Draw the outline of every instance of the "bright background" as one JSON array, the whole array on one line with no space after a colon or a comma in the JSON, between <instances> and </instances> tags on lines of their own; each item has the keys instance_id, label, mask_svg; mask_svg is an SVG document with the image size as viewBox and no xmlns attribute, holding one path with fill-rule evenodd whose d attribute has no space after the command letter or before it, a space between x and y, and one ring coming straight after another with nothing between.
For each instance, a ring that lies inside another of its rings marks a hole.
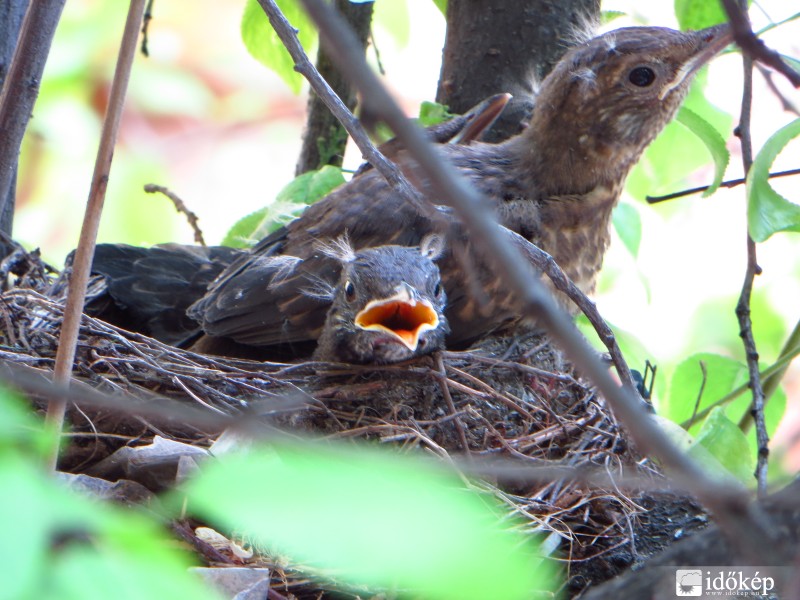
<instances>
[{"instance_id":1,"label":"bright background","mask_svg":"<svg viewBox=\"0 0 800 600\"><path fill-rule=\"evenodd\" d=\"M163 196L145 194L141 188L149 182L164 185L179 195L198 216L208 243L218 243L235 220L269 203L293 177L304 120L306 95L294 96L280 80L250 57L241 41L239 29L243 0L197 0L190 4L157 2L149 39L150 58L137 57L109 187L100 240L146 245L169 241L192 243L191 230ZM743 359L734 312L745 268L745 205L742 187L703 199L693 196L652 207L629 197L644 223L641 249L635 259L617 238L607 256L598 296L600 312L617 328L633 333L659 368L659 392L677 363L695 352L716 352ZM102 114L125 16L125 4L98 0L72 0L66 4L22 154L15 237L28 247L41 247L44 257L58 267L76 242L90 181ZM383 0L376 3L375 37L388 84L400 97L410 116L416 114L420 101L434 99L444 35L444 19L430 0ZM768 364L775 358L789 330L800 317L800 245L796 234L778 234L759 247L759 262L765 272L757 279L754 306L757 340L762 359ZM710 68L708 98L733 116L739 113L741 69L737 54L719 57ZM775 130L792 119L757 74L753 134L756 150ZM604 8L627 12L612 27L643 23L676 26L671 2L605 1ZM794 444L800 407L800 379L796 368L786 380L790 414L775 441L777 451ZM789 16L797 10L781 0L763 0L750 11L757 28ZM783 53L800 57L797 21L766 35L765 40ZM702 168L686 179L649 191L656 194L711 182L711 168ZM777 159L774 170L798 167L796 142ZM788 178L773 185L787 197L797 201L800 179ZM741 177L741 162L735 140L730 142L733 157L726 178ZM800 95L777 76L775 80L793 102L800 105ZM358 154L350 151L345 166L354 167L360 162ZM632 367L641 368L642 355L631 358ZM650 174L640 172L632 177L647 181ZM800 468L800 455L786 465Z\"/></svg>"}]
</instances>

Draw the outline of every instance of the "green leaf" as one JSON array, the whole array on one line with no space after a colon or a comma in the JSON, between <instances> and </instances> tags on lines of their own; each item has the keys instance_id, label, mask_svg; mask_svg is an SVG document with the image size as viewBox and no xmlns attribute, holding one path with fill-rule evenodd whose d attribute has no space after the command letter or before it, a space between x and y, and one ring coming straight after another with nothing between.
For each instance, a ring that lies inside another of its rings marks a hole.
<instances>
[{"instance_id":1,"label":"green leaf","mask_svg":"<svg viewBox=\"0 0 800 600\"><path fill-rule=\"evenodd\" d=\"M0 489L14 491L0 495L0 528L3 533L3 542L0 546L0 579L3 583L2 598L60 600L91 600L111 597L124 599L145 598L191 598L210 600L218 597L187 572L188 561L173 549L172 544L155 524L132 511L106 506L73 493L57 483L25 456L5 456L0 474Z\"/></svg>"},{"instance_id":2,"label":"green leaf","mask_svg":"<svg viewBox=\"0 0 800 600\"><path fill-rule=\"evenodd\" d=\"M621 17L626 16L627 13L623 11L611 10L605 10L600 12L600 24L604 26Z\"/></svg>"},{"instance_id":3,"label":"green leaf","mask_svg":"<svg viewBox=\"0 0 800 600\"><path fill-rule=\"evenodd\" d=\"M712 195L719 187L723 180L726 169L730 159L730 155L723 138L710 123L685 106L680 109L677 118L678 122L685 126L697 136L705 145L711 154L715 164L715 174L714 179L709 188L701 196L706 197Z\"/></svg>"},{"instance_id":4,"label":"green leaf","mask_svg":"<svg viewBox=\"0 0 800 600\"><path fill-rule=\"evenodd\" d=\"M447 0L433 0L433 1L436 6L444 16L446 16L447 6Z\"/></svg>"},{"instance_id":5,"label":"green leaf","mask_svg":"<svg viewBox=\"0 0 800 600\"><path fill-rule=\"evenodd\" d=\"M256 0L247 0L241 24L241 35L248 52L256 59L279 75L295 94L300 92L303 80L302 76L294 70L294 62L269 22L268 18ZM297 0L275 0L278 7L297 32L300 42L308 53L317 38L317 33Z\"/></svg>"},{"instance_id":6,"label":"green leaf","mask_svg":"<svg viewBox=\"0 0 800 600\"><path fill-rule=\"evenodd\" d=\"M234 247L248 247L273 232L290 220L296 217L309 205L326 195L345 181L341 171L338 167L327 165L318 170L307 172L297 177L278 193L273 203L242 218L233 225L222 241L223 245Z\"/></svg>"},{"instance_id":7,"label":"green leaf","mask_svg":"<svg viewBox=\"0 0 800 600\"><path fill-rule=\"evenodd\" d=\"M769 183L769 170L777 156L790 141L800 135L800 119L797 119L779 130L769 138L755 158L747 177L746 185L748 201L748 222L750 234L756 242L763 242L775 233L782 231L800 232L800 206L791 202L776 192Z\"/></svg>"},{"instance_id":8,"label":"green leaf","mask_svg":"<svg viewBox=\"0 0 800 600\"><path fill-rule=\"evenodd\" d=\"M419 115L419 122L421 126L426 127L440 123L451 119L454 115L450 113L446 105L428 101L423 101L420 106Z\"/></svg>"},{"instance_id":9,"label":"green leaf","mask_svg":"<svg viewBox=\"0 0 800 600\"><path fill-rule=\"evenodd\" d=\"M716 407L709 414L696 437L696 441L703 446L735 477L746 484L754 484L754 460L748 439L738 426L727 417L724 409Z\"/></svg>"},{"instance_id":10,"label":"green leaf","mask_svg":"<svg viewBox=\"0 0 800 600\"><path fill-rule=\"evenodd\" d=\"M390 0L388 1L380 1L375 3L373 14L373 22L378 24L384 30L391 35L394 41L400 49L404 48L408 45L410 38L410 19L406 0Z\"/></svg>"},{"instance_id":11,"label":"green leaf","mask_svg":"<svg viewBox=\"0 0 800 600\"><path fill-rule=\"evenodd\" d=\"M533 589L540 589L548 580L532 540L491 497L468 490L459 478L428 461L399 456L367 447L283 445L277 448L254 450L244 455L229 455L209 465L187 488L190 510L221 526L249 533L254 539L299 563L354 583L399 588L418 598L529 598Z\"/></svg>"},{"instance_id":12,"label":"green leaf","mask_svg":"<svg viewBox=\"0 0 800 600\"><path fill-rule=\"evenodd\" d=\"M727 16L720 2L715 0L675 0L674 7L677 19L682 30L696 30L722 23L727 21Z\"/></svg>"},{"instance_id":13,"label":"green leaf","mask_svg":"<svg viewBox=\"0 0 800 600\"><path fill-rule=\"evenodd\" d=\"M612 223L617 233L632 256L637 257L642 235L642 229L641 218L637 208L632 204L625 202L621 202L614 210L612 214Z\"/></svg>"},{"instance_id":14,"label":"green leaf","mask_svg":"<svg viewBox=\"0 0 800 600\"><path fill-rule=\"evenodd\" d=\"M747 378L747 371L744 365L730 358L710 353L700 353L691 356L678 365L671 379L669 393L665 402L659 406L659 413L678 423L688 420L694 414L697 401L702 389L702 396L697 407L698 413L710 404L726 395ZM701 363L705 366L706 375L704 384L703 370Z\"/></svg>"}]
</instances>

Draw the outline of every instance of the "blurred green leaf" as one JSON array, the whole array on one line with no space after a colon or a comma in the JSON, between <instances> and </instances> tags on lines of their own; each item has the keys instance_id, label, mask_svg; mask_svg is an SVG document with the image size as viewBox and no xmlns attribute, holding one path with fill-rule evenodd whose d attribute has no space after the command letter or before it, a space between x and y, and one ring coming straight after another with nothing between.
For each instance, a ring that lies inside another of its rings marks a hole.
<instances>
[{"instance_id":1,"label":"blurred green leaf","mask_svg":"<svg viewBox=\"0 0 800 600\"><path fill-rule=\"evenodd\" d=\"M631 204L626 202L622 202L617 205L612 214L612 223L617 233L632 256L636 257L638 254L642 233L642 229L641 218L637 208Z\"/></svg>"},{"instance_id":2,"label":"blurred green leaf","mask_svg":"<svg viewBox=\"0 0 800 600\"><path fill-rule=\"evenodd\" d=\"M294 70L294 62L275 32L263 10L256 0L247 0L241 24L241 35L246 48L253 57L279 75L295 94L300 92L303 80L302 76ZM275 0L278 7L297 32L298 39L308 54L317 39L316 31L297 0Z\"/></svg>"},{"instance_id":3,"label":"blurred green leaf","mask_svg":"<svg viewBox=\"0 0 800 600\"><path fill-rule=\"evenodd\" d=\"M271 233L296 216L310 204L325 196L345 181L341 171L338 167L327 165L318 170L306 172L297 177L281 190L271 204L242 218L233 225L222 241L222 245L234 247L248 247Z\"/></svg>"},{"instance_id":4,"label":"blurred green leaf","mask_svg":"<svg viewBox=\"0 0 800 600\"><path fill-rule=\"evenodd\" d=\"M433 0L434 3L441 13L446 16L447 4L447 0Z\"/></svg>"},{"instance_id":5,"label":"blurred green leaf","mask_svg":"<svg viewBox=\"0 0 800 600\"><path fill-rule=\"evenodd\" d=\"M716 0L675 0L674 4L675 14L682 30L696 30L725 22L727 18L726 14L720 2Z\"/></svg>"},{"instance_id":6,"label":"blurred green leaf","mask_svg":"<svg viewBox=\"0 0 800 600\"><path fill-rule=\"evenodd\" d=\"M659 406L659 413L677 423L690 419L694 413L696 405L698 412L730 392L746 380L747 371L744 365L728 357L710 353L699 353L691 356L678 365L672 376L668 395L665 402ZM705 366L706 375L705 383L701 363ZM697 401L702 389L702 395L698 406Z\"/></svg>"},{"instance_id":7,"label":"blurred green leaf","mask_svg":"<svg viewBox=\"0 0 800 600\"><path fill-rule=\"evenodd\" d=\"M423 101L420 106L419 115L419 122L421 126L426 127L440 123L451 119L454 115L450 113L447 106L439 103L427 101Z\"/></svg>"},{"instance_id":8,"label":"blurred green leaf","mask_svg":"<svg viewBox=\"0 0 800 600\"><path fill-rule=\"evenodd\" d=\"M33 416L29 405L5 387L0 387L0 439L0 461L4 452L14 449L23 449L27 452L33 452L33 456L41 458L48 455L54 448L57 440L45 430L40 419Z\"/></svg>"},{"instance_id":9,"label":"blurred green leaf","mask_svg":"<svg viewBox=\"0 0 800 600\"><path fill-rule=\"evenodd\" d=\"M400 50L404 48L409 44L411 27L407 3L406 0L391 0L389 1L380 1L375 3L373 15L373 23L377 24L390 35Z\"/></svg>"},{"instance_id":10,"label":"blurred green leaf","mask_svg":"<svg viewBox=\"0 0 800 600\"><path fill-rule=\"evenodd\" d=\"M696 437L696 441L704 446L731 474L744 483L749 485L755 483L754 476L754 457L747 438L737 425L726 416L725 410L720 407L716 407L710 413L703 423Z\"/></svg>"},{"instance_id":11,"label":"blurred green leaf","mask_svg":"<svg viewBox=\"0 0 800 600\"><path fill-rule=\"evenodd\" d=\"M621 17L626 16L627 13L623 11L611 10L605 10L600 12L600 25L606 25Z\"/></svg>"},{"instance_id":12,"label":"blurred green leaf","mask_svg":"<svg viewBox=\"0 0 800 600\"><path fill-rule=\"evenodd\" d=\"M549 582L531 539L490 496L468 491L460 479L430 462L367 448L296 446L283 446L229 456L209 465L187 488L190 510L217 524L253 535L255 539L300 563L354 583L399 588L415 596L430 598L530 598L533 589L541 589Z\"/></svg>"},{"instance_id":13,"label":"blurred green leaf","mask_svg":"<svg viewBox=\"0 0 800 600\"><path fill-rule=\"evenodd\" d=\"M789 142L800 135L800 119L797 119L779 130L769 138L755 158L747 177L746 185L748 201L748 222L750 234L756 242L763 242L775 233L782 231L800 232L800 206L791 202L776 192L769 183L769 170L777 156Z\"/></svg>"},{"instance_id":14,"label":"blurred green leaf","mask_svg":"<svg viewBox=\"0 0 800 600\"><path fill-rule=\"evenodd\" d=\"M3 542L0 546L0 579L3 583L2 597L24 600L87 600L112 598L183 598L210 599L219 598L186 571L188 564L155 524L131 511L105 506L71 492L48 476L28 458L16 454L3 456L3 467L0 471L0 489L15 492L0 494L0 528L3 533Z\"/></svg>"},{"instance_id":15,"label":"blurred green leaf","mask_svg":"<svg viewBox=\"0 0 800 600\"><path fill-rule=\"evenodd\" d=\"M719 187L723 180L726 169L730 159L730 154L722 137L714 127L704 119L686 107L682 107L677 116L678 122L685 126L699 138L710 152L715 164L715 174L714 179L709 188L701 196L707 197L713 194Z\"/></svg>"}]
</instances>

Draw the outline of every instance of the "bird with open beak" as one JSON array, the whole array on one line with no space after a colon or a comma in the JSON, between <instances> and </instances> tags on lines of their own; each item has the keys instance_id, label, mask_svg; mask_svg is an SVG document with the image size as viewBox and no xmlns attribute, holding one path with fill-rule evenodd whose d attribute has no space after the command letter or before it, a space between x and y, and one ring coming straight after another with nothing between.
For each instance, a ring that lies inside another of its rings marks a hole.
<instances>
[{"instance_id":1,"label":"bird with open beak","mask_svg":"<svg viewBox=\"0 0 800 600\"><path fill-rule=\"evenodd\" d=\"M444 313L446 299L438 268L433 261L442 253L441 237L428 236L415 248L388 245L354 252L344 237L323 250L342 261L342 269L338 282L331 292L332 300L313 357L318 360L366 364L380 364L393 363L444 348L444 338L449 331Z\"/></svg>"}]
</instances>

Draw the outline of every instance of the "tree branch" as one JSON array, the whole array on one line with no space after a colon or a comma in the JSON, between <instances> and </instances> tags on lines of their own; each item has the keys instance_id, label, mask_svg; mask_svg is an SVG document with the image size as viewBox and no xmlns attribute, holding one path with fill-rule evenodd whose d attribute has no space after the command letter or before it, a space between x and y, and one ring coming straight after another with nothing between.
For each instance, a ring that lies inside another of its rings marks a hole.
<instances>
[{"instance_id":1,"label":"tree branch","mask_svg":"<svg viewBox=\"0 0 800 600\"><path fill-rule=\"evenodd\" d=\"M742 7L737 4L737 0L721 0L728 17L735 42L742 50L744 54L748 55L751 59L769 66L782 74L796 87L800 87L800 74L789 66L777 52L767 47L765 43L756 36L752 29L747 13L747 7Z\"/></svg>"},{"instance_id":2,"label":"tree branch","mask_svg":"<svg viewBox=\"0 0 800 600\"><path fill-rule=\"evenodd\" d=\"M12 228L17 164L21 145L39 90L39 86L53 36L66 0L42 0L30 2L26 11L13 59L0 95L0 216L4 231L10 238Z\"/></svg>"},{"instance_id":3,"label":"tree branch","mask_svg":"<svg viewBox=\"0 0 800 600\"><path fill-rule=\"evenodd\" d=\"M761 519L748 503L746 492L738 486L709 479L697 465L675 447L646 412L633 389L618 387L566 314L559 309L529 265L508 242L494 220L489 207L477 190L467 184L457 173L454 167L444 161L429 143L420 128L410 122L359 54L351 32L323 0L303 0L303 4L319 28L321 37L339 66L357 87L374 114L381 116L413 156L433 184L438 199L454 207L469 229L473 241L481 246L509 287L516 294L526 316L535 318L544 325L580 371L596 385L643 451L660 459L681 485L685 485L710 509L743 555L751 560L759 560L771 552L770 534L761 527Z\"/></svg>"},{"instance_id":4,"label":"tree branch","mask_svg":"<svg viewBox=\"0 0 800 600\"><path fill-rule=\"evenodd\" d=\"M743 285L736 309L736 313L744 346L752 395L753 415L756 422L758 449L757 464L755 474L757 480L759 495L764 496L766 492L769 450L768 445L769 440L764 419L764 394L760 377L758 361L759 357L752 330L752 324L750 307L752 291L755 275L760 274L761 270L757 262L757 253L755 241L747 232L747 263ZM743 62L744 76L741 115L738 130L741 143L744 174L749 172L753 162L752 149L751 126L753 73L754 55L743 47ZM747 13L747 0L742 0L744 6L738 6L730 0L722 0L731 22L735 37L738 30L740 38L744 28L754 38Z\"/></svg>"},{"instance_id":5,"label":"tree branch","mask_svg":"<svg viewBox=\"0 0 800 600\"><path fill-rule=\"evenodd\" d=\"M295 63L295 69L307 79L313 90L342 124L361 151L365 160L373 165L396 191L412 203L418 212L437 222L442 222L442 219L431 205L425 201L414 187L410 185L395 164L387 160L376 148L359 122L320 75L305 53L294 29L273 0L258 0L267 17ZM358 56L363 63L363 53Z\"/></svg>"},{"instance_id":6,"label":"tree branch","mask_svg":"<svg viewBox=\"0 0 800 600\"><path fill-rule=\"evenodd\" d=\"M70 381L92 259L109 176L112 159L137 42L146 0L131 0L109 97L108 107L103 123L97 157L79 242L75 252L72 270L69 279L69 287L54 368L54 378L57 383L67 385ZM61 431L66 408L66 397L49 405L46 417L46 426L57 432ZM56 467L58 448L50 458L52 468Z\"/></svg>"}]
</instances>

